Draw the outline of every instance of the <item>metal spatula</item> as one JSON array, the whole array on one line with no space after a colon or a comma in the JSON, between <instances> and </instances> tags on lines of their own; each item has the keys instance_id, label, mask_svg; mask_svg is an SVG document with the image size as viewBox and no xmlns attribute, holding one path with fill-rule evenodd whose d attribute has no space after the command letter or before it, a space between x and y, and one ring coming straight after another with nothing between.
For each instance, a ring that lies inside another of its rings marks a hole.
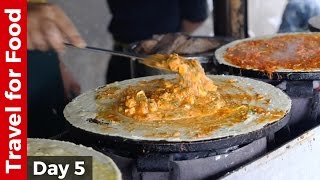
<instances>
[{"instance_id":1,"label":"metal spatula","mask_svg":"<svg viewBox=\"0 0 320 180\"><path fill-rule=\"evenodd\" d=\"M151 67L159 69L168 70L168 67L167 67L165 62L168 57L168 55L157 54L153 55L146 56L144 57L138 56L134 54L126 52L110 50L108 49L101 48L89 46L86 46L83 50L97 51L100 52L107 53L112 55L130 58L132 60L138 60L138 62L148 66ZM65 45L70 46L68 47L79 48L69 43L65 43Z\"/></svg>"}]
</instances>

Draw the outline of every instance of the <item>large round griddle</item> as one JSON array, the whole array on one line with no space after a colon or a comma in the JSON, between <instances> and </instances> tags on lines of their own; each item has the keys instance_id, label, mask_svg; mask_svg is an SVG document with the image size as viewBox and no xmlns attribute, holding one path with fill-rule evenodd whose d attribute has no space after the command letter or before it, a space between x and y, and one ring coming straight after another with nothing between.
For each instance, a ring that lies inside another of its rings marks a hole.
<instances>
[{"instance_id":1,"label":"large round griddle","mask_svg":"<svg viewBox=\"0 0 320 180\"><path fill-rule=\"evenodd\" d=\"M135 132L125 133L118 129L118 132L114 131L112 133L100 130L100 127L104 125L98 122L89 124L88 119L95 118L95 113L88 113L88 111L94 111L94 104L90 104L90 101L93 101L95 90L90 91L78 97L65 107L64 113L67 120L72 126L72 134L82 142L88 142L105 146L113 149L126 150L140 154L151 152L182 152L203 151L213 149L219 149L251 142L255 140L273 133L285 126L289 119L289 113L291 106L291 101L288 96L278 89L266 83L246 78L231 76L208 76L216 82L221 81L237 80L239 86L255 93L263 94L271 99L268 109L272 110L273 109L282 110L287 113L285 116L273 122L263 124L255 123L254 120L250 121L246 124L236 125L228 129L222 129L223 132L217 131L210 136L196 139L188 139L188 137L181 138L158 138L138 137L139 134L133 134ZM171 79L176 77L173 75L161 75L157 76L147 77L124 81L107 86L116 86L125 87L132 83L134 84L142 80L149 80L163 78Z\"/></svg>"},{"instance_id":2,"label":"large round griddle","mask_svg":"<svg viewBox=\"0 0 320 180\"><path fill-rule=\"evenodd\" d=\"M74 141L85 144L92 145L98 148L104 148L111 149L120 154L123 152L130 153L124 155L133 156L137 156L152 153L176 153L193 152L210 151L222 149L245 144L252 142L266 136L273 135L273 133L277 132L287 124L290 118L290 114L288 114L281 119L258 130L254 131L244 134L232 136L209 140L186 142L180 142L156 141L136 140L119 137L115 137L106 135L102 135L84 130L76 127L71 127L68 137Z\"/></svg>"},{"instance_id":3,"label":"large round griddle","mask_svg":"<svg viewBox=\"0 0 320 180\"><path fill-rule=\"evenodd\" d=\"M229 62L225 60L224 56L228 48L234 47L235 46L240 43L247 41L257 40L262 39L268 39L279 36L292 35L315 34L320 34L320 33L312 32L304 32L302 33L280 33L280 34L264 36L252 38L248 38L234 41L221 47L215 51L215 58L216 62L220 67L222 69L225 71L229 72L230 74L256 78L266 78L276 80L320 80L320 67L317 69L311 69L306 71L289 69L278 69L273 72L274 73L269 74L258 69L251 69L240 67Z\"/></svg>"}]
</instances>

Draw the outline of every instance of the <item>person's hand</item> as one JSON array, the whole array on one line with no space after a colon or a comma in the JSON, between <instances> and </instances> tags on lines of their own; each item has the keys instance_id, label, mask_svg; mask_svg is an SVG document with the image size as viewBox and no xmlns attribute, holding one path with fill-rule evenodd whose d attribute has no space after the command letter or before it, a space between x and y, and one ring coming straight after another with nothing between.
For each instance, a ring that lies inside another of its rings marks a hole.
<instances>
[{"instance_id":1,"label":"person's hand","mask_svg":"<svg viewBox=\"0 0 320 180\"><path fill-rule=\"evenodd\" d=\"M74 45L81 48L85 47L86 45L85 41L81 37L79 33L76 28L71 21L65 14L62 9L55 5L46 3L28 3L28 33L27 42L28 50L35 50L46 51L50 49L53 49L57 51L63 51L65 47L64 43L69 42Z\"/></svg>"}]
</instances>

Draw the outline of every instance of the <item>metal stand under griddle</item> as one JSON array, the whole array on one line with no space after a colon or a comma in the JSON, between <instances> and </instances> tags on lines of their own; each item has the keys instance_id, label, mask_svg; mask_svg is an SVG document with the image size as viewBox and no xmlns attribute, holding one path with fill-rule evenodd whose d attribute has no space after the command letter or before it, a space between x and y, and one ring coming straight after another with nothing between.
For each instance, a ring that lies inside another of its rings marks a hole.
<instances>
[{"instance_id":1,"label":"metal stand under griddle","mask_svg":"<svg viewBox=\"0 0 320 180\"><path fill-rule=\"evenodd\" d=\"M209 152L206 157L199 157L194 154L187 158L188 154L171 154L157 155L151 154L150 156L136 159L125 158L111 153L105 152L105 154L112 158L119 167L121 169L124 179L143 180L151 180L155 179L160 180L165 180L169 179L180 180L207 179L215 179L236 168L260 156L266 152L266 138L262 138L242 147L232 150L232 148L225 149L214 151L210 154Z\"/></svg>"},{"instance_id":2,"label":"metal stand under griddle","mask_svg":"<svg viewBox=\"0 0 320 180\"><path fill-rule=\"evenodd\" d=\"M293 106L291 112L291 118L288 125L291 126L291 131L294 135L298 135L308 130L317 125L319 120L318 113L320 109L319 98L319 94L320 92L313 87L314 81L285 81L286 85L284 91L289 95L292 100Z\"/></svg>"},{"instance_id":3,"label":"metal stand under griddle","mask_svg":"<svg viewBox=\"0 0 320 180\"><path fill-rule=\"evenodd\" d=\"M105 147L93 142L92 144L84 144L85 145L94 148L94 149L103 153L113 159L121 171L124 180L166 180L170 179L174 180L215 179L222 176L231 171L261 156L267 152L267 138L264 137L247 144L220 149L212 149L207 151L183 153L149 153L149 154L136 157L125 157L125 152L121 152ZM77 144L83 144L74 138L74 133L70 131L55 137L55 139L73 142ZM130 153L130 148L126 150Z\"/></svg>"}]
</instances>

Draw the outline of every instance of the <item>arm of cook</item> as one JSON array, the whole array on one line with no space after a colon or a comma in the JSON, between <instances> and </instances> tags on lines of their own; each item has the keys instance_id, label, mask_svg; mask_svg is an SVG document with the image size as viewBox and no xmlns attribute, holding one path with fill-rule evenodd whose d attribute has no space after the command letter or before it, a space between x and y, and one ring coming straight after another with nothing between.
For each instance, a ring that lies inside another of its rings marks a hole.
<instances>
[{"instance_id":1,"label":"arm of cook","mask_svg":"<svg viewBox=\"0 0 320 180\"><path fill-rule=\"evenodd\" d=\"M189 33L191 33L196 30L199 26L201 26L208 16L208 7L207 0L180 0L181 11L182 23L182 31Z\"/></svg>"},{"instance_id":2,"label":"arm of cook","mask_svg":"<svg viewBox=\"0 0 320 180\"><path fill-rule=\"evenodd\" d=\"M65 47L64 43L69 42L78 47L82 48L86 46L85 42L80 35L76 28L72 22L63 11L62 9L55 5L47 3L43 0L28 0L28 37L27 42L28 46L28 50L35 50L46 51L50 49L53 49L57 51L63 51Z\"/></svg>"}]
</instances>

